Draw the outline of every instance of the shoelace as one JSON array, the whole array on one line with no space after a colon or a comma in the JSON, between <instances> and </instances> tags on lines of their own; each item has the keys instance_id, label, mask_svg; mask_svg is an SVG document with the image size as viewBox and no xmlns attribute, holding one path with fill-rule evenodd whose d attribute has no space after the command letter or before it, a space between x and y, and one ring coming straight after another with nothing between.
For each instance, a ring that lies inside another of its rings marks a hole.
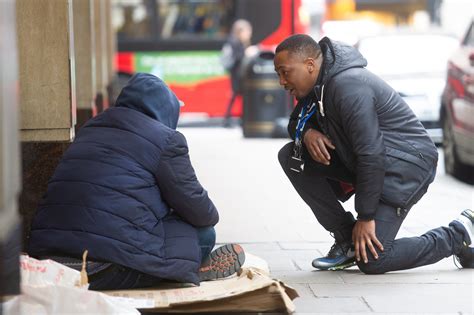
<instances>
[{"instance_id":1,"label":"shoelace","mask_svg":"<svg viewBox=\"0 0 474 315\"><path fill-rule=\"evenodd\" d=\"M334 243L331 247L327 254L327 256L330 256L332 253L339 245L336 240L333 232L329 232L330 236L334 238Z\"/></svg>"},{"instance_id":2,"label":"shoelace","mask_svg":"<svg viewBox=\"0 0 474 315\"><path fill-rule=\"evenodd\" d=\"M327 255L327 256L331 256L335 250L336 251L339 247L343 252L343 249L341 245L336 242L331 246L331 247Z\"/></svg>"}]
</instances>

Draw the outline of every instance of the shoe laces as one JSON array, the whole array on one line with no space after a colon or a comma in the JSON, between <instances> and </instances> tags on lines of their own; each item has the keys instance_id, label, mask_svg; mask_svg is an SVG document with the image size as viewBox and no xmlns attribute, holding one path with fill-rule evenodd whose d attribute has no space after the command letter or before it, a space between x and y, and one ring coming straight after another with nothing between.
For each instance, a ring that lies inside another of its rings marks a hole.
<instances>
[{"instance_id":1,"label":"shoe laces","mask_svg":"<svg viewBox=\"0 0 474 315\"><path fill-rule=\"evenodd\" d=\"M343 244L345 243L343 242L338 242L335 238L333 233L330 233L330 234L334 239L335 240L333 245L331 247L326 256L328 257L333 256L334 256L336 251L340 249L343 252L345 252Z\"/></svg>"},{"instance_id":2,"label":"shoe laces","mask_svg":"<svg viewBox=\"0 0 474 315\"><path fill-rule=\"evenodd\" d=\"M341 248L342 249L340 245L336 242L331 246L331 247L327 255L328 256L329 256L333 255L336 250L338 250L338 248Z\"/></svg>"}]
</instances>

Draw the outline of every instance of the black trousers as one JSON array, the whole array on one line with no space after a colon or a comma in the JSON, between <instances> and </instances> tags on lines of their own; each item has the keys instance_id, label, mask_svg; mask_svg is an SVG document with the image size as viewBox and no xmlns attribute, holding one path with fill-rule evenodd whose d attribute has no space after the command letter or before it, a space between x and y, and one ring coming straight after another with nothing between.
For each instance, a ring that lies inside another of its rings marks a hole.
<instances>
[{"instance_id":1,"label":"black trousers","mask_svg":"<svg viewBox=\"0 0 474 315\"><path fill-rule=\"evenodd\" d=\"M449 227L442 227L431 230L419 237L414 237L395 239L395 238L409 210L399 213L394 207L380 202L375 218L377 237L384 247L384 252L378 251L379 257L376 261L368 251L369 260L367 264L363 262L358 263L360 270L369 274L377 274L386 272L413 268L434 263L444 258L460 252L463 245L463 241L468 239L467 233L460 223L456 221L451 222ZM311 209L319 222L325 229L334 234L337 241L352 240L352 229L355 222L353 215L349 212L345 211L337 197L337 192L331 184L331 180L337 180L352 183L354 179L353 175L340 162L335 152L331 152L331 165L327 166L316 162L306 155L304 172L296 173L290 170L288 166L289 159L292 154L293 142L283 146L278 155L279 161L285 173L298 193Z\"/></svg>"}]
</instances>

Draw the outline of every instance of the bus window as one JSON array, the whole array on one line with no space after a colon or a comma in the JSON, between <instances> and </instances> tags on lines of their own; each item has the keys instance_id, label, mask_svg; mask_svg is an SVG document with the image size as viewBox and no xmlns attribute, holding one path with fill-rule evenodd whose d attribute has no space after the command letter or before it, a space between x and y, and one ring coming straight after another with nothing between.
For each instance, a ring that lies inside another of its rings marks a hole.
<instances>
[{"instance_id":1,"label":"bus window","mask_svg":"<svg viewBox=\"0 0 474 315\"><path fill-rule=\"evenodd\" d=\"M162 40L212 39L223 40L226 36L234 19L234 1L230 0L196 0L192 1L184 0L116 0L114 4L114 26L117 31L119 40L130 40L130 41L147 39Z\"/></svg>"},{"instance_id":2,"label":"bus window","mask_svg":"<svg viewBox=\"0 0 474 315\"><path fill-rule=\"evenodd\" d=\"M115 3L113 10L113 24L118 36L118 40L137 39L150 39L152 36L152 25L153 9L152 2L145 0L140 1L120 0Z\"/></svg>"},{"instance_id":3,"label":"bus window","mask_svg":"<svg viewBox=\"0 0 474 315\"><path fill-rule=\"evenodd\" d=\"M229 29L233 17L231 13L233 10L233 2L228 0L200 1L172 1L162 0L158 1L159 7L159 14L162 18L163 22L161 29L160 38L167 39L171 37L187 39L197 36L204 38L213 38L220 39L224 38Z\"/></svg>"}]
</instances>

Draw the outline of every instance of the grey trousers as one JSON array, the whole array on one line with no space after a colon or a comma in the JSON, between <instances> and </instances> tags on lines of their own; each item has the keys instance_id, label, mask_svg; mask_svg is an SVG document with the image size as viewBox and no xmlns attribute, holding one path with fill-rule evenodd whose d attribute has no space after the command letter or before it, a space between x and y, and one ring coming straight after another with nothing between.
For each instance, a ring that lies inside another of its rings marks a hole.
<instances>
[{"instance_id":1,"label":"grey trousers","mask_svg":"<svg viewBox=\"0 0 474 315\"><path fill-rule=\"evenodd\" d=\"M377 251L380 257L376 260L368 250L369 263L359 262L358 266L361 271L368 274L378 274L390 271L409 269L434 263L444 258L460 252L462 248L464 239L468 239L467 232L459 222L455 221L451 222L448 227L441 227L431 230L420 236L396 239L395 238L408 212L397 213L395 208L381 202L377 210L375 220L377 237L384 247L384 252ZM306 157L305 170L301 173L295 173L288 168L288 161L292 153L293 141L284 146L278 154L279 161L285 173L298 193L311 209L319 222L325 229L334 234L337 241L352 240L352 229L355 221L351 213L344 210L328 180L329 179L353 182L353 176L340 162L335 152L331 153L331 166L326 166Z\"/></svg>"}]
</instances>

